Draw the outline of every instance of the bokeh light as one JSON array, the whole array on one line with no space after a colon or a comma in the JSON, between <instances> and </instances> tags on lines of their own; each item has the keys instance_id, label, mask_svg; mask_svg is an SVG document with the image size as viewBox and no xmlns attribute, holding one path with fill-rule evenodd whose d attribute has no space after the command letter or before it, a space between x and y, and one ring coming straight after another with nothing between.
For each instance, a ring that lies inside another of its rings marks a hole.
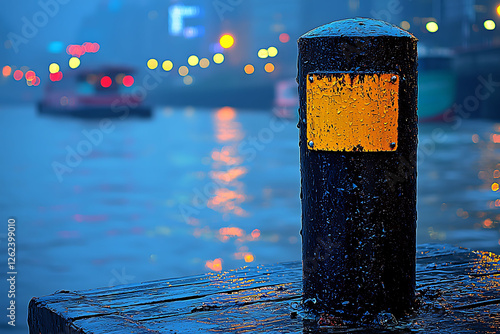
<instances>
[{"instance_id":1,"label":"bokeh light","mask_svg":"<svg viewBox=\"0 0 500 334\"><path fill-rule=\"evenodd\" d=\"M173 68L173 62L169 60L165 60L162 64L162 67L164 71L168 71L167 72L172 70Z\"/></svg>"},{"instance_id":2,"label":"bokeh light","mask_svg":"<svg viewBox=\"0 0 500 334\"><path fill-rule=\"evenodd\" d=\"M247 64L244 68L244 72L249 75L254 73L255 70L253 65L249 64Z\"/></svg>"},{"instance_id":3,"label":"bokeh light","mask_svg":"<svg viewBox=\"0 0 500 334\"><path fill-rule=\"evenodd\" d=\"M200 67L203 68L207 68L209 66L210 62L208 58L202 58L199 63Z\"/></svg>"},{"instance_id":4,"label":"bokeh light","mask_svg":"<svg viewBox=\"0 0 500 334\"><path fill-rule=\"evenodd\" d=\"M188 75L183 78L183 83L186 85L191 85L193 82L193 78L190 76Z\"/></svg>"},{"instance_id":5,"label":"bokeh light","mask_svg":"<svg viewBox=\"0 0 500 334\"><path fill-rule=\"evenodd\" d=\"M26 72L25 77L27 81L33 81L35 79L36 75L34 71L31 70Z\"/></svg>"},{"instance_id":6,"label":"bokeh light","mask_svg":"<svg viewBox=\"0 0 500 334\"><path fill-rule=\"evenodd\" d=\"M267 63L264 68L266 72L270 73L274 71L275 69L274 65L271 63Z\"/></svg>"},{"instance_id":7,"label":"bokeh light","mask_svg":"<svg viewBox=\"0 0 500 334\"><path fill-rule=\"evenodd\" d=\"M2 75L5 77L9 76L10 74L11 76L12 68L9 66L7 65L3 67L2 71Z\"/></svg>"},{"instance_id":8,"label":"bokeh light","mask_svg":"<svg viewBox=\"0 0 500 334\"><path fill-rule=\"evenodd\" d=\"M21 80L24 74L21 70L16 70L13 75L14 79L18 81Z\"/></svg>"},{"instance_id":9,"label":"bokeh light","mask_svg":"<svg viewBox=\"0 0 500 334\"><path fill-rule=\"evenodd\" d=\"M80 59L77 57L71 57L69 61L69 67L73 69L75 69L79 67L80 65Z\"/></svg>"},{"instance_id":10,"label":"bokeh light","mask_svg":"<svg viewBox=\"0 0 500 334\"><path fill-rule=\"evenodd\" d=\"M278 52L278 49L275 47L269 47L267 51L268 51L268 53L269 57L273 57L277 56Z\"/></svg>"},{"instance_id":11,"label":"bokeh light","mask_svg":"<svg viewBox=\"0 0 500 334\"><path fill-rule=\"evenodd\" d=\"M179 75L183 76L187 76L189 74L189 70L187 66L181 66L178 70Z\"/></svg>"},{"instance_id":12,"label":"bokeh light","mask_svg":"<svg viewBox=\"0 0 500 334\"><path fill-rule=\"evenodd\" d=\"M133 85L134 83L134 79L131 75L127 75L123 77L122 82L125 87L129 87Z\"/></svg>"},{"instance_id":13,"label":"bokeh light","mask_svg":"<svg viewBox=\"0 0 500 334\"><path fill-rule=\"evenodd\" d=\"M438 31L439 28L437 23L433 21L431 21L426 24L426 28L429 32L433 33Z\"/></svg>"},{"instance_id":14,"label":"bokeh light","mask_svg":"<svg viewBox=\"0 0 500 334\"><path fill-rule=\"evenodd\" d=\"M485 21L484 22L484 26L486 30L494 30L496 27L496 25L494 21L492 20L487 20Z\"/></svg>"},{"instance_id":15,"label":"bokeh light","mask_svg":"<svg viewBox=\"0 0 500 334\"><path fill-rule=\"evenodd\" d=\"M50 73L49 76L50 80L53 81L58 81L62 80L63 76L62 72L60 71L55 73Z\"/></svg>"},{"instance_id":16,"label":"bokeh light","mask_svg":"<svg viewBox=\"0 0 500 334\"><path fill-rule=\"evenodd\" d=\"M264 59L268 57L269 56L268 51L267 49L260 49L258 52L258 57L262 59Z\"/></svg>"},{"instance_id":17,"label":"bokeh light","mask_svg":"<svg viewBox=\"0 0 500 334\"><path fill-rule=\"evenodd\" d=\"M227 49L233 46L234 44L234 37L228 34L222 35L219 41L220 46L224 48L225 49Z\"/></svg>"},{"instance_id":18,"label":"bokeh light","mask_svg":"<svg viewBox=\"0 0 500 334\"><path fill-rule=\"evenodd\" d=\"M496 9L498 15L500 16L500 5L498 5Z\"/></svg>"},{"instance_id":19,"label":"bokeh light","mask_svg":"<svg viewBox=\"0 0 500 334\"><path fill-rule=\"evenodd\" d=\"M284 43L288 43L290 40L290 36L286 33L281 33L279 36L279 38L280 42Z\"/></svg>"},{"instance_id":20,"label":"bokeh light","mask_svg":"<svg viewBox=\"0 0 500 334\"><path fill-rule=\"evenodd\" d=\"M112 83L112 79L108 76L103 76L100 81L102 87L106 88L110 87Z\"/></svg>"},{"instance_id":21,"label":"bokeh light","mask_svg":"<svg viewBox=\"0 0 500 334\"><path fill-rule=\"evenodd\" d=\"M497 183L493 183L491 186L491 190L495 192L499 190L500 188L499 184Z\"/></svg>"},{"instance_id":22,"label":"bokeh light","mask_svg":"<svg viewBox=\"0 0 500 334\"><path fill-rule=\"evenodd\" d=\"M49 72L51 73L55 73L59 72L60 68L60 66L56 63L51 63L49 66Z\"/></svg>"},{"instance_id":23,"label":"bokeh light","mask_svg":"<svg viewBox=\"0 0 500 334\"><path fill-rule=\"evenodd\" d=\"M411 27L409 22L407 21L403 21L400 23L400 27L405 30L409 30L410 28Z\"/></svg>"},{"instance_id":24,"label":"bokeh light","mask_svg":"<svg viewBox=\"0 0 500 334\"><path fill-rule=\"evenodd\" d=\"M217 53L213 56L213 60L216 64L220 64L224 62L224 55L221 53Z\"/></svg>"},{"instance_id":25,"label":"bokeh light","mask_svg":"<svg viewBox=\"0 0 500 334\"><path fill-rule=\"evenodd\" d=\"M152 70L157 68L158 66L158 61L156 59L152 58L147 61L147 67Z\"/></svg>"},{"instance_id":26,"label":"bokeh light","mask_svg":"<svg viewBox=\"0 0 500 334\"><path fill-rule=\"evenodd\" d=\"M40 83L40 78L37 76L36 76L33 82L33 86L38 86Z\"/></svg>"},{"instance_id":27,"label":"bokeh light","mask_svg":"<svg viewBox=\"0 0 500 334\"><path fill-rule=\"evenodd\" d=\"M194 66L198 65L199 61L199 58L195 55L191 55L188 59L188 63L190 66Z\"/></svg>"}]
</instances>

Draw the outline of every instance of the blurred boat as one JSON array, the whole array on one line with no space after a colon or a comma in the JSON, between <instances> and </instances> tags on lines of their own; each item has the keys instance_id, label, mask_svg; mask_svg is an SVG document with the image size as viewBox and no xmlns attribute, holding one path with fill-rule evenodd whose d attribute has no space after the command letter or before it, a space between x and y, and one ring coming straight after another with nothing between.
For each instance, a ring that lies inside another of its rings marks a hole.
<instances>
[{"instance_id":1,"label":"blurred boat","mask_svg":"<svg viewBox=\"0 0 500 334\"><path fill-rule=\"evenodd\" d=\"M297 84L295 79L289 79L287 80L278 81L275 85L275 93L274 102L273 113L276 117L288 119L295 119L298 115L299 101Z\"/></svg>"},{"instance_id":2,"label":"blurred boat","mask_svg":"<svg viewBox=\"0 0 500 334\"><path fill-rule=\"evenodd\" d=\"M61 72L50 75L52 80L45 87L43 99L38 103L39 113L46 114L94 118L111 117L118 117L122 118L132 116L151 117L151 107L144 104L140 96L134 93L134 70L128 67L116 66L105 66L91 70L78 69L67 71L63 78Z\"/></svg>"},{"instance_id":3,"label":"blurred boat","mask_svg":"<svg viewBox=\"0 0 500 334\"><path fill-rule=\"evenodd\" d=\"M453 56L451 51L446 49L437 49L427 50L422 47L419 51L418 102L418 109L419 121L427 121L442 120L443 116L447 110L452 107L456 97L457 85L457 76L453 68Z\"/></svg>"}]
</instances>

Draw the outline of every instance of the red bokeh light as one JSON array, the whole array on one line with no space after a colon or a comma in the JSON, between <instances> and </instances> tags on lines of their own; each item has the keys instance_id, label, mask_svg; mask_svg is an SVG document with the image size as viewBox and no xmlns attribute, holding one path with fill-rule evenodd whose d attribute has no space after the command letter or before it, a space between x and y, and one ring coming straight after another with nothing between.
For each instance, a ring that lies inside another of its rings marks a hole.
<instances>
[{"instance_id":1,"label":"red bokeh light","mask_svg":"<svg viewBox=\"0 0 500 334\"><path fill-rule=\"evenodd\" d=\"M281 33L279 36L279 38L280 42L284 43L288 43L290 40L290 36L286 33Z\"/></svg>"},{"instance_id":2,"label":"red bokeh light","mask_svg":"<svg viewBox=\"0 0 500 334\"><path fill-rule=\"evenodd\" d=\"M63 75L61 71L54 73L50 73L49 77L51 81L60 81L62 79Z\"/></svg>"},{"instance_id":3,"label":"red bokeh light","mask_svg":"<svg viewBox=\"0 0 500 334\"><path fill-rule=\"evenodd\" d=\"M36 76L33 81L33 85L35 86L38 86L40 83L40 78Z\"/></svg>"},{"instance_id":4,"label":"red bokeh light","mask_svg":"<svg viewBox=\"0 0 500 334\"><path fill-rule=\"evenodd\" d=\"M100 45L97 43L86 42L81 45L76 45L72 44L67 46L66 50L67 54L78 57L80 57L86 53L95 53L100 49Z\"/></svg>"},{"instance_id":5,"label":"red bokeh light","mask_svg":"<svg viewBox=\"0 0 500 334\"><path fill-rule=\"evenodd\" d=\"M128 87L132 86L134 82L134 78L131 75L127 75L123 77L123 85L127 87Z\"/></svg>"},{"instance_id":6,"label":"red bokeh light","mask_svg":"<svg viewBox=\"0 0 500 334\"><path fill-rule=\"evenodd\" d=\"M21 80L24 74L21 70L16 70L14 73L13 78L14 76L14 79L18 81Z\"/></svg>"},{"instance_id":7,"label":"red bokeh light","mask_svg":"<svg viewBox=\"0 0 500 334\"><path fill-rule=\"evenodd\" d=\"M100 82L101 82L102 87L107 88L111 86L112 82L111 78L109 76L106 76L102 77Z\"/></svg>"},{"instance_id":8,"label":"red bokeh light","mask_svg":"<svg viewBox=\"0 0 500 334\"><path fill-rule=\"evenodd\" d=\"M27 81L33 81L35 79L36 75L34 71L30 70L26 72L25 77Z\"/></svg>"}]
</instances>

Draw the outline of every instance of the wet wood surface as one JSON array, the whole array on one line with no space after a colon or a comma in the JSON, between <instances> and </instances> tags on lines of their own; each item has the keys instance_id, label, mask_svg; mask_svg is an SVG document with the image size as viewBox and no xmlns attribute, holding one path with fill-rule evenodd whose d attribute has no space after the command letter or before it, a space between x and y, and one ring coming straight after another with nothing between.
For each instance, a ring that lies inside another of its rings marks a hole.
<instances>
[{"instance_id":1,"label":"wet wood surface","mask_svg":"<svg viewBox=\"0 0 500 334\"><path fill-rule=\"evenodd\" d=\"M369 328L346 328L344 324L327 322L323 319L312 319L301 310L302 267L300 262L283 263L275 265L249 267L222 273L210 273L205 275L80 291L60 291L52 295L34 298L30 301L28 318L30 333L188 333L307 333L311 332L332 333L356 332L361 333L409 332L432 333L498 333L500 326L500 257L491 253L440 245L423 245L418 247L417 258L417 298L419 306L415 313L407 318L395 321L382 314Z\"/></svg>"}]
</instances>

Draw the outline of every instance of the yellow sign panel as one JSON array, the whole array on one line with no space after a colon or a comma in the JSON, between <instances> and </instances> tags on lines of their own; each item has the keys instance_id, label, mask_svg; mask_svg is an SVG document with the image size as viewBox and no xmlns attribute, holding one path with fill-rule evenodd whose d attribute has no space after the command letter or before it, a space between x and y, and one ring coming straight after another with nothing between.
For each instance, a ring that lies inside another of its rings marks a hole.
<instances>
[{"instance_id":1,"label":"yellow sign panel","mask_svg":"<svg viewBox=\"0 0 500 334\"><path fill-rule=\"evenodd\" d=\"M398 128L399 76L394 74L361 74L339 73L312 73L307 75L307 134L308 148L312 150L335 151L362 151L366 152L389 151L396 151L398 143Z\"/></svg>"}]
</instances>

